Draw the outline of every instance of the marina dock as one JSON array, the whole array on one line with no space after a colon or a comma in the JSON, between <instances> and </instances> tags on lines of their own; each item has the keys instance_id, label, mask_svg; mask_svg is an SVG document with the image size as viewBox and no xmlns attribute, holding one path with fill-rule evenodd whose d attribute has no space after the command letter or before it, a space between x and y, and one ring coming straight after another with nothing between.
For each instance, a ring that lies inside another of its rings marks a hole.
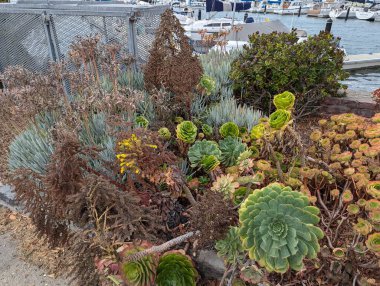
<instances>
[{"instance_id":1,"label":"marina dock","mask_svg":"<svg viewBox=\"0 0 380 286\"><path fill-rule=\"evenodd\" d=\"M351 55L347 56L344 62L343 69L346 70L354 70L367 68L371 68L380 67L380 53L375 53L371 54L365 54Z\"/></svg>"}]
</instances>

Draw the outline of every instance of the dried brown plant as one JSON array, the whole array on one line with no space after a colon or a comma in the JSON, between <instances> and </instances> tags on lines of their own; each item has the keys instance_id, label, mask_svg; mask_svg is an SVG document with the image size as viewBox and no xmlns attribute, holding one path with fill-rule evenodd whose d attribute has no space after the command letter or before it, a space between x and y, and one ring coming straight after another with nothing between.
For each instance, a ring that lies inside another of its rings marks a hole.
<instances>
[{"instance_id":1,"label":"dried brown plant","mask_svg":"<svg viewBox=\"0 0 380 286\"><path fill-rule=\"evenodd\" d=\"M189 210L190 215L191 229L195 231L200 231L198 243L198 247L213 247L216 240L219 240L224 238L230 226L237 224L237 216L236 212L233 208L232 202L225 200L223 194L219 192L207 191L204 196L202 196L199 202Z\"/></svg>"},{"instance_id":2,"label":"dried brown plant","mask_svg":"<svg viewBox=\"0 0 380 286\"><path fill-rule=\"evenodd\" d=\"M192 92L198 83L203 72L198 58L193 55L192 49L189 43L189 39L185 36L184 31L178 20L170 10L166 10L161 16L161 23L156 33L156 37L151 50L149 58L144 71L144 77L146 88L149 90L163 88L171 92L175 95L177 100L186 105L189 113L192 96Z\"/></svg>"}]
</instances>

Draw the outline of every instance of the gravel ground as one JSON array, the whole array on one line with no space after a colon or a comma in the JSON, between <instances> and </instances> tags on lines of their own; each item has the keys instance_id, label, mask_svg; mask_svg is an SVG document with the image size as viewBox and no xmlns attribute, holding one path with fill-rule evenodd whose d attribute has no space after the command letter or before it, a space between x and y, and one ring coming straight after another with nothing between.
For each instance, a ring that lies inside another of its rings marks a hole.
<instances>
[{"instance_id":1,"label":"gravel ground","mask_svg":"<svg viewBox=\"0 0 380 286\"><path fill-rule=\"evenodd\" d=\"M66 281L61 279L55 279L41 269L22 260L19 255L17 249L17 245L13 237L8 233L0 235L0 286L48 286L52 285L57 286L67 286L70 284Z\"/></svg>"}]
</instances>

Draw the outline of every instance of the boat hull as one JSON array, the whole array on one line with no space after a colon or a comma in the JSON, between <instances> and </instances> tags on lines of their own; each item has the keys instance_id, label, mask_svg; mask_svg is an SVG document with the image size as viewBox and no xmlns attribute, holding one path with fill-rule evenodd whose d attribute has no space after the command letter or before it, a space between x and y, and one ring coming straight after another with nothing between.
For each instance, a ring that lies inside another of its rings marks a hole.
<instances>
[{"instance_id":1,"label":"boat hull","mask_svg":"<svg viewBox=\"0 0 380 286\"><path fill-rule=\"evenodd\" d=\"M329 12L329 17L333 18L342 19L346 19L346 16L347 18L348 19L352 19L356 18L355 12L351 11L350 12L348 16L348 18L347 15L348 10L333 10Z\"/></svg>"},{"instance_id":2,"label":"boat hull","mask_svg":"<svg viewBox=\"0 0 380 286\"><path fill-rule=\"evenodd\" d=\"M356 18L360 20L374 21L378 16L378 12L376 11L366 11L368 12L361 11L357 11L356 14Z\"/></svg>"}]
</instances>

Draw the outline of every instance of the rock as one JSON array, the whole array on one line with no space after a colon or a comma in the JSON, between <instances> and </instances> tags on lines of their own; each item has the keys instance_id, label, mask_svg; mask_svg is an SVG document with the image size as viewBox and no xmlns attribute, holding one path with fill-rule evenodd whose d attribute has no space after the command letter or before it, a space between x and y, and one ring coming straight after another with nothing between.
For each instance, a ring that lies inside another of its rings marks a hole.
<instances>
[{"instance_id":1,"label":"rock","mask_svg":"<svg viewBox=\"0 0 380 286\"><path fill-rule=\"evenodd\" d=\"M195 260L197 264L197 268L202 276L207 279L216 279L220 280L222 277L226 269L224 263L222 259L218 257L215 251L205 250L201 250L195 258Z\"/></svg>"}]
</instances>

